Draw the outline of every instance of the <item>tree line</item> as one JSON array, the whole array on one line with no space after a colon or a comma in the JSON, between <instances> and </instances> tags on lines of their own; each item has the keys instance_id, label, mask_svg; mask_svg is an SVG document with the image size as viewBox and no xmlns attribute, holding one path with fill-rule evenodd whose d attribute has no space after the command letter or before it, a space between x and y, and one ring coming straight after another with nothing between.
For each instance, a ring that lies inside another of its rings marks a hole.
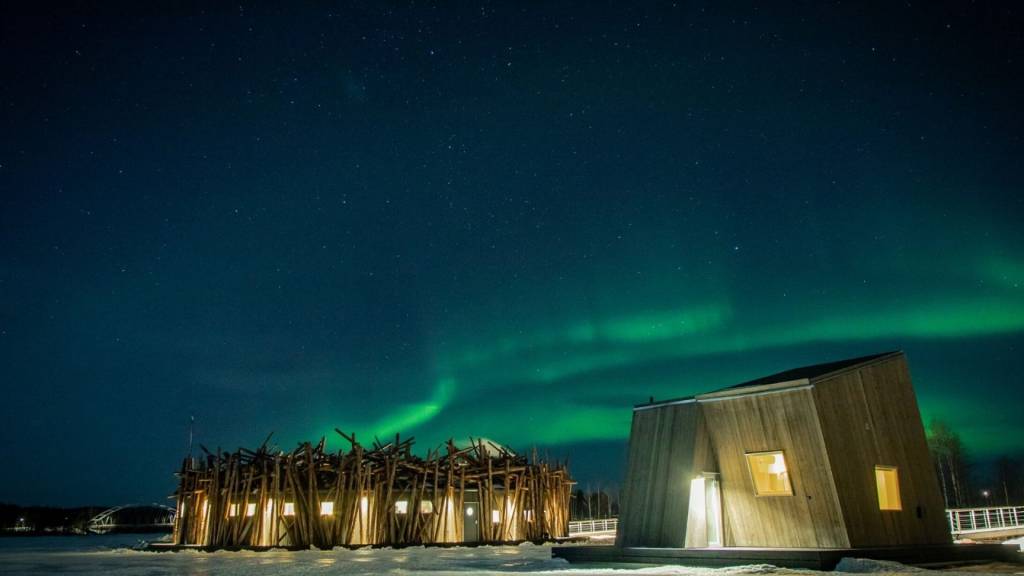
<instances>
[{"instance_id":1,"label":"tree line","mask_svg":"<svg viewBox=\"0 0 1024 576\"><path fill-rule=\"evenodd\" d=\"M957 432L944 421L933 418L928 427L928 444L947 508L956 508L1024 505L1024 463L1019 455L1001 455L990 463L982 463L971 455Z\"/></svg>"}]
</instances>

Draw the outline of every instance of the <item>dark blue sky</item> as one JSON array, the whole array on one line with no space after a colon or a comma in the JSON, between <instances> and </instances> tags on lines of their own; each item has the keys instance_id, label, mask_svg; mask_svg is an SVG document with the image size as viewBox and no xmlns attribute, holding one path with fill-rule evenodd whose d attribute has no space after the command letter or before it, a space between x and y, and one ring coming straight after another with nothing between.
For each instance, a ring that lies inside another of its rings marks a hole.
<instances>
[{"instance_id":1,"label":"dark blue sky","mask_svg":"<svg viewBox=\"0 0 1024 576\"><path fill-rule=\"evenodd\" d=\"M282 448L341 428L361 435L415 434L422 450L448 437L485 436L521 449L536 445L569 458L582 483L619 481L632 403L708 390L797 365L892 349L906 350L924 416L947 419L981 458L1020 450L1024 319L1024 233L1022 229L1022 16L1013 3L832 4L606 3L415 5L371 2L283 7L209 5L3 8L0 173L0 405L7 474L0 475L0 500L59 505L157 500L171 491L192 414L198 441L211 448L257 445L271 430Z\"/></svg>"}]
</instances>

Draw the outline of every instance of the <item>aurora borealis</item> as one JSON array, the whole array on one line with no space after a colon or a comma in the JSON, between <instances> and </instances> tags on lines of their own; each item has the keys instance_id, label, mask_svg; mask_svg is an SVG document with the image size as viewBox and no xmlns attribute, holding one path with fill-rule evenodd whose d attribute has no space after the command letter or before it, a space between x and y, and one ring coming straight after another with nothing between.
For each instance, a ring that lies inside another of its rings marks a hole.
<instances>
[{"instance_id":1,"label":"aurora borealis","mask_svg":"<svg viewBox=\"0 0 1024 576\"><path fill-rule=\"evenodd\" d=\"M632 404L701 392L796 366L895 349L906 350L923 415L947 420L980 458L1021 451L1024 422L1019 416L1024 367L1024 211L1021 14L1014 6L956 4L768 7L751 4L487 3L461 6L365 3L278 8L255 6L3 8L3 108L0 154L0 407L8 473L0 479L0 501L55 504L120 503L158 500L170 492L194 415L196 441L212 449L259 445L270 431L281 447L324 435L338 448L335 426L360 436L416 435L420 451L450 437L479 436L568 456L580 482L619 482Z\"/></svg>"}]
</instances>

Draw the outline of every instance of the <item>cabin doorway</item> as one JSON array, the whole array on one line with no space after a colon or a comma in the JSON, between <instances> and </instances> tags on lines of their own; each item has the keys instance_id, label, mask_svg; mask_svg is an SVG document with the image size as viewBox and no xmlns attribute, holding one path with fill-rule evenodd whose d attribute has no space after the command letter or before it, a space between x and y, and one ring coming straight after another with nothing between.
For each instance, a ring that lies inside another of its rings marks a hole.
<instances>
[{"instance_id":1,"label":"cabin doorway","mask_svg":"<svg viewBox=\"0 0 1024 576\"><path fill-rule=\"evenodd\" d=\"M685 548L711 548L724 546L721 498L721 491L718 473L704 473L699 475L691 481L689 499L688 515L686 525Z\"/></svg>"},{"instance_id":2,"label":"cabin doorway","mask_svg":"<svg viewBox=\"0 0 1024 576\"><path fill-rule=\"evenodd\" d=\"M479 525L480 510L479 503L473 502L465 502L463 518L464 522L463 531L463 541L468 542L472 542L479 541L480 537L480 523Z\"/></svg>"},{"instance_id":3,"label":"cabin doorway","mask_svg":"<svg viewBox=\"0 0 1024 576\"><path fill-rule=\"evenodd\" d=\"M704 478L707 542L707 547L723 547L721 493L718 473L705 473Z\"/></svg>"}]
</instances>

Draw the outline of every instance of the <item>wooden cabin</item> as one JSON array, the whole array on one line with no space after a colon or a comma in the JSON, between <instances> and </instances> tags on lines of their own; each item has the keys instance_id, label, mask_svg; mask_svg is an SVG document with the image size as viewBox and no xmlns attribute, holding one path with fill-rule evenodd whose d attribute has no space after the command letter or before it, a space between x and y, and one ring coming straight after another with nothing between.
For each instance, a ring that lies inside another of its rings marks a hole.
<instances>
[{"instance_id":1,"label":"wooden cabin","mask_svg":"<svg viewBox=\"0 0 1024 576\"><path fill-rule=\"evenodd\" d=\"M706 548L710 547L855 548L949 544L951 540L941 495L904 354L893 352L794 369L693 397L639 405L634 408L617 541L617 547Z\"/></svg>"},{"instance_id":2,"label":"wooden cabin","mask_svg":"<svg viewBox=\"0 0 1024 576\"><path fill-rule=\"evenodd\" d=\"M315 547L523 541L567 536L569 504L572 481L564 464L551 464L522 456L487 441L475 441L463 448L451 442L421 458L411 452L412 440L396 440L365 449L351 437L339 431L350 443L350 451L326 452L323 438L316 446L306 442L291 452L271 451L265 445L256 451L240 449L232 453L207 453L205 459L186 459L179 474L173 545L213 548Z\"/></svg>"}]
</instances>

